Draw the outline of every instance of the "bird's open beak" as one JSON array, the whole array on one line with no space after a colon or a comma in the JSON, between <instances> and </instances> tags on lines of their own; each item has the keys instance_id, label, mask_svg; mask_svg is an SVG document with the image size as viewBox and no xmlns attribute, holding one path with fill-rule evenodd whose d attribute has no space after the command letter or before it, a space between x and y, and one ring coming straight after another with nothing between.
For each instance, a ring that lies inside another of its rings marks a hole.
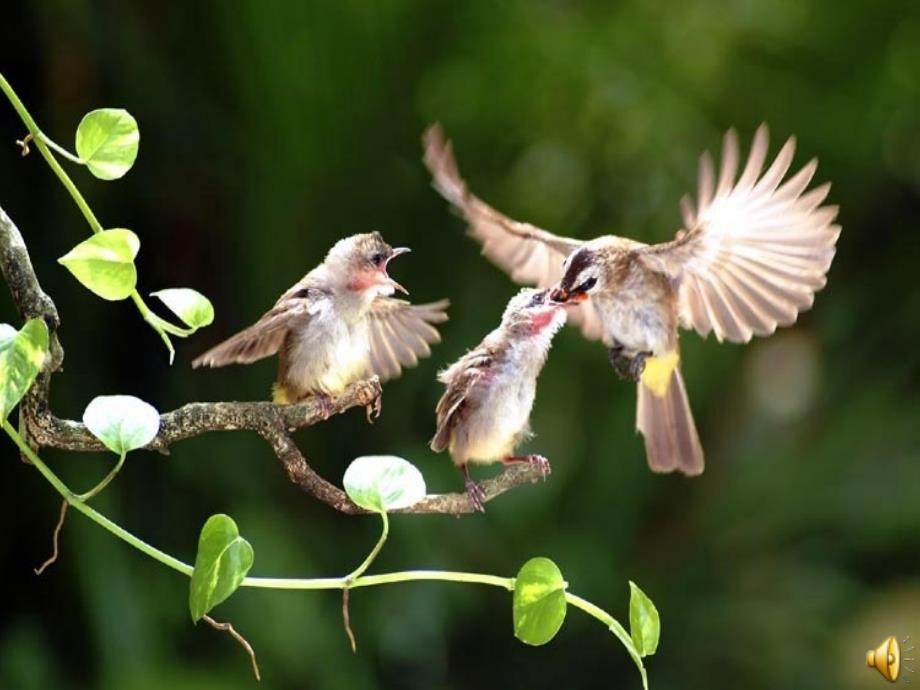
<instances>
[{"instance_id":1,"label":"bird's open beak","mask_svg":"<svg viewBox=\"0 0 920 690\"><path fill-rule=\"evenodd\" d=\"M568 293L564 290L560 288L556 288L551 291L549 295L551 301L558 303L563 304L567 302L569 297Z\"/></svg>"},{"instance_id":2,"label":"bird's open beak","mask_svg":"<svg viewBox=\"0 0 920 690\"><path fill-rule=\"evenodd\" d=\"M585 292L576 293L567 291L561 288L557 288L551 291L550 296L551 301L563 305L575 305L588 299L588 294Z\"/></svg>"},{"instance_id":3,"label":"bird's open beak","mask_svg":"<svg viewBox=\"0 0 920 690\"><path fill-rule=\"evenodd\" d=\"M386 268L390 261L396 257L410 252L412 250L407 247L397 247L393 249L384 266L383 271L386 283L394 288L394 290L399 291L406 295L409 295L409 291L388 275Z\"/></svg>"}]
</instances>

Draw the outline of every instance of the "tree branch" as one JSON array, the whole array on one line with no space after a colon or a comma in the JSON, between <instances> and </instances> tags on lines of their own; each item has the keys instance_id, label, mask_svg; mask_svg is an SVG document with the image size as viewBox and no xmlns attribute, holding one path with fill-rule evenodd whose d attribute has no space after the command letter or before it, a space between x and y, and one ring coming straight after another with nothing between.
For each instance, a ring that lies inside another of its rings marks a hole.
<instances>
[{"instance_id":1,"label":"tree branch","mask_svg":"<svg viewBox=\"0 0 920 690\"><path fill-rule=\"evenodd\" d=\"M288 437L290 431L315 424L325 420L323 408L315 399L308 399L298 404L281 406L268 401L240 402L199 402L189 403L161 415L159 433L146 448L168 454L170 446L176 442L211 432L247 430L254 431L265 437L271 431ZM27 420L32 438L38 445L74 451L104 451L105 447L82 423L57 417L46 408L29 411ZM326 407L331 414L339 414L351 408L372 404L381 393L379 381L374 378L355 383Z\"/></svg>"},{"instance_id":2,"label":"tree branch","mask_svg":"<svg viewBox=\"0 0 920 690\"><path fill-rule=\"evenodd\" d=\"M342 490L315 472L291 437L291 431L325 421L329 413L338 414L349 409L373 404L381 396L381 386L377 377L353 384L324 408L312 398L298 404L282 406L269 402L193 402L161 415L159 433L146 448L167 454L173 443L209 432L247 430L257 432L272 449L292 482L306 492L340 512L354 514L366 512L352 502ZM7 214L0 207L0 268L9 287L13 301L22 319L44 318L51 334L49 362L21 403L20 420L28 441L34 448L51 447L74 451L101 451L106 449L80 422L59 418L51 412L48 401L51 375L60 369L64 355L56 334L60 320L55 304L42 289L35 274L22 235ZM480 483L487 501L523 483L539 481L541 474L534 466L510 466L499 475ZM473 513L474 509L465 493L430 495L413 506L398 512L454 514Z\"/></svg>"}]
</instances>

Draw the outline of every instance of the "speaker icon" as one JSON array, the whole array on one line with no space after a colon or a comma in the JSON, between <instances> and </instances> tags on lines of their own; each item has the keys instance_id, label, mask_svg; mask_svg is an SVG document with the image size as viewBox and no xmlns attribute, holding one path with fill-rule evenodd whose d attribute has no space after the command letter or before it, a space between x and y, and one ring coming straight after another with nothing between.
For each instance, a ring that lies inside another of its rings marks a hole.
<instances>
[{"instance_id":1,"label":"speaker icon","mask_svg":"<svg viewBox=\"0 0 920 690\"><path fill-rule=\"evenodd\" d=\"M913 658L902 656L900 645L894 636L890 636L881 642L876 649L866 651L866 663L868 667L874 668L887 680L893 683L898 680L902 667L902 662L913 661ZM903 670L913 674L913 669L904 664ZM912 646L903 650L908 653L916 648ZM903 643L908 644L909 636L904 639ZM910 682L906 677L905 682Z\"/></svg>"}]
</instances>

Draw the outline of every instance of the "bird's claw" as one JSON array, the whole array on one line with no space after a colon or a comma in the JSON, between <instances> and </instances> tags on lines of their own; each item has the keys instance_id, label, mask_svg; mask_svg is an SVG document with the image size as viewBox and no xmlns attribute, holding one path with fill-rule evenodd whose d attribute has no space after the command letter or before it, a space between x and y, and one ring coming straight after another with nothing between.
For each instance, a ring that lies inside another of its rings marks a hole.
<instances>
[{"instance_id":1,"label":"bird's claw","mask_svg":"<svg viewBox=\"0 0 920 690\"><path fill-rule=\"evenodd\" d=\"M505 458L503 462L507 465L520 464L525 464L537 470L544 481L551 473L551 467L548 459L544 456L537 454L530 454L525 456L515 457L511 457Z\"/></svg>"},{"instance_id":2,"label":"bird's claw","mask_svg":"<svg viewBox=\"0 0 920 690\"><path fill-rule=\"evenodd\" d=\"M548 459L544 456L536 454L527 455L527 461L530 465L538 470L544 482L545 482L547 477L551 474L551 467Z\"/></svg>"},{"instance_id":3,"label":"bird's claw","mask_svg":"<svg viewBox=\"0 0 920 690\"><path fill-rule=\"evenodd\" d=\"M382 410L382 393L379 393L372 402L365 407L366 413L366 419L369 424L373 424L375 420L380 417Z\"/></svg>"},{"instance_id":4,"label":"bird's claw","mask_svg":"<svg viewBox=\"0 0 920 690\"><path fill-rule=\"evenodd\" d=\"M640 352L631 358L625 354L623 346L617 345L608 349L609 360L617 376L622 380L638 381L640 378L645 368L646 360L650 353L646 352Z\"/></svg>"},{"instance_id":5,"label":"bird's claw","mask_svg":"<svg viewBox=\"0 0 920 690\"><path fill-rule=\"evenodd\" d=\"M328 420L332 415L334 411L330 396L324 393L316 393L315 396L317 402L320 409L320 413L323 421Z\"/></svg>"},{"instance_id":6,"label":"bird's claw","mask_svg":"<svg viewBox=\"0 0 920 690\"><path fill-rule=\"evenodd\" d=\"M650 354L645 352L640 352L630 360L629 364L628 373L632 380L638 381L644 371L647 358Z\"/></svg>"},{"instance_id":7,"label":"bird's claw","mask_svg":"<svg viewBox=\"0 0 920 690\"><path fill-rule=\"evenodd\" d=\"M485 492L482 489L475 481L468 477L465 481L465 488L470 501L475 511L484 513L485 511L484 504L486 500Z\"/></svg>"},{"instance_id":8,"label":"bird's claw","mask_svg":"<svg viewBox=\"0 0 920 690\"><path fill-rule=\"evenodd\" d=\"M624 353L624 347L617 345L608 349L608 354L610 363L618 377L622 380L629 378L630 359Z\"/></svg>"}]
</instances>

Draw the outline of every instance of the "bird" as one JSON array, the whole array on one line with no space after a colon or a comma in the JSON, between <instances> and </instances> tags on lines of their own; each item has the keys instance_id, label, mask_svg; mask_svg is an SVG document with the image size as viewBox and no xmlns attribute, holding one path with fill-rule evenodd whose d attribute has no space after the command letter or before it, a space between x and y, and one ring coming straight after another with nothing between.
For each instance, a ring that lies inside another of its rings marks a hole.
<instances>
[{"instance_id":1,"label":"bird","mask_svg":"<svg viewBox=\"0 0 920 690\"><path fill-rule=\"evenodd\" d=\"M274 306L253 324L193 360L192 367L219 367L231 364L247 364L277 354L279 358L277 378L272 390L274 403L290 405L315 395L328 417L330 399L357 381L376 374L383 381L399 376L402 368L416 366L419 358L431 355L430 346L441 341L436 325L447 320L448 299L419 305L391 297L396 292L409 293L386 272L391 260L410 251L407 247L390 247L378 231L342 238L329 250L324 260L279 297Z\"/></svg>"},{"instance_id":2,"label":"bird","mask_svg":"<svg viewBox=\"0 0 920 690\"><path fill-rule=\"evenodd\" d=\"M565 306L549 301L547 289L524 288L509 301L498 327L487 335L481 343L439 374L438 379L447 386L436 407L437 429L429 447L436 452L449 451L454 463L464 474L466 491L475 510L484 512L484 492L470 476L469 463L527 463L536 467L545 478L550 468L545 456L533 454L514 456L515 448L530 436L529 419L535 397L537 379L544 365L554 336L566 320Z\"/></svg>"},{"instance_id":3,"label":"bird","mask_svg":"<svg viewBox=\"0 0 920 690\"><path fill-rule=\"evenodd\" d=\"M704 470L704 455L690 407L680 365L678 328L692 329L705 338L711 332L719 342L744 343L796 322L799 313L812 307L815 293L824 287L842 226L835 223L839 207L823 204L831 188L828 181L807 191L818 164L814 158L786 180L797 144L791 136L764 172L769 146L768 126L759 126L739 178L739 138L733 128L724 135L718 175L710 153L700 156L696 204L686 195L680 202L683 225L671 241L651 245L610 234L586 241L553 234L528 223L514 221L470 193L458 170L451 144L436 123L423 135L424 160L433 177L433 186L468 222L468 233L481 244L484 255L511 275L515 282L551 288L550 299L568 304L568 318L589 340L600 340L608 349L609 360L620 377L637 380L636 428L643 436L648 464L653 471L698 475Z\"/></svg>"}]
</instances>

